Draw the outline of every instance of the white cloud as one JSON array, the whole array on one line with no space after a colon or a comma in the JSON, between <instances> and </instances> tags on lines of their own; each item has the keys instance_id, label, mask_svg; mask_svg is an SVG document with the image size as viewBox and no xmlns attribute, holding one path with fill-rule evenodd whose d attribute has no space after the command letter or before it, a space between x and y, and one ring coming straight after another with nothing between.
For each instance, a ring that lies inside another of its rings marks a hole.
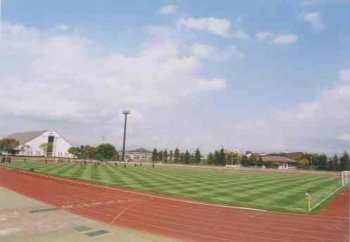
<instances>
[{"instance_id":1,"label":"white cloud","mask_svg":"<svg viewBox=\"0 0 350 242\"><path fill-rule=\"evenodd\" d=\"M298 40L298 36L294 35L278 35L274 38L273 43L280 45L292 44L297 42Z\"/></svg>"},{"instance_id":2,"label":"white cloud","mask_svg":"<svg viewBox=\"0 0 350 242\"><path fill-rule=\"evenodd\" d=\"M255 149L259 151L283 151L287 149L290 151L300 151L330 153L336 152L341 153L348 148L348 145L334 142L335 137L340 134L349 134L350 112L350 85L338 83L334 87L324 91L313 101L301 103L294 107L292 107L288 110L283 110L275 111L263 119L245 122L235 126L231 130L225 132L234 134L235 139L239 141L235 147L243 149ZM350 137L342 135L337 140L344 140Z\"/></svg>"},{"instance_id":3,"label":"white cloud","mask_svg":"<svg viewBox=\"0 0 350 242\"><path fill-rule=\"evenodd\" d=\"M57 26L57 29L61 31L66 31L70 30L70 26L69 26L65 24L61 24Z\"/></svg>"},{"instance_id":4,"label":"white cloud","mask_svg":"<svg viewBox=\"0 0 350 242\"><path fill-rule=\"evenodd\" d=\"M168 5L163 7L158 10L158 13L163 15L167 15L176 13L178 9L176 5L172 4L170 4Z\"/></svg>"},{"instance_id":5,"label":"white cloud","mask_svg":"<svg viewBox=\"0 0 350 242\"><path fill-rule=\"evenodd\" d=\"M215 48L209 45L201 44L196 43L191 46L191 51L193 55L201 58L202 57L208 57L212 55L215 51Z\"/></svg>"},{"instance_id":6,"label":"white cloud","mask_svg":"<svg viewBox=\"0 0 350 242\"><path fill-rule=\"evenodd\" d=\"M239 50L237 46L231 45L229 45L229 46L219 52L215 55L215 59L219 61L227 61L231 59L241 60L246 58L246 56L243 52Z\"/></svg>"},{"instance_id":7,"label":"white cloud","mask_svg":"<svg viewBox=\"0 0 350 242\"><path fill-rule=\"evenodd\" d=\"M204 31L215 35L226 36L224 37L230 36L228 32L231 26L231 21L226 19L214 18L182 18L178 21L177 26L198 31Z\"/></svg>"},{"instance_id":8,"label":"white cloud","mask_svg":"<svg viewBox=\"0 0 350 242\"><path fill-rule=\"evenodd\" d=\"M316 5L318 2L318 0L303 0L301 3L302 6L307 6Z\"/></svg>"},{"instance_id":9,"label":"white cloud","mask_svg":"<svg viewBox=\"0 0 350 242\"><path fill-rule=\"evenodd\" d=\"M298 40L298 36L293 34L275 34L270 32L264 31L260 32L259 31L256 35L256 39L261 42L267 42L272 44L281 45L295 44Z\"/></svg>"},{"instance_id":10,"label":"white cloud","mask_svg":"<svg viewBox=\"0 0 350 242\"><path fill-rule=\"evenodd\" d=\"M341 141L350 142L350 134L342 134L344 135L340 135L336 137L336 139Z\"/></svg>"},{"instance_id":11,"label":"white cloud","mask_svg":"<svg viewBox=\"0 0 350 242\"><path fill-rule=\"evenodd\" d=\"M350 69L343 69L345 70L341 70L339 73L339 79L344 82L350 82Z\"/></svg>"},{"instance_id":12,"label":"white cloud","mask_svg":"<svg viewBox=\"0 0 350 242\"><path fill-rule=\"evenodd\" d=\"M308 13L304 13L298 18L310 24L312 28L316 31L319 31L325 29L325 25L322 20L321 15L319 12L306 12Z\"/></svg>"},{"instance_id":13,"label":"white cloud","mask_svg":"<svg viewBox=\"0 0 350 242\"><path fill-rule=\"evenodd\" d=\"M240 39L248 39L250 38L249 34L243 31L239 30L231 34L232 39L233 38Z\"/></svg>"},{"instance_id":14,"label":"white cloud","mask_svg":"<svg viewBox=\"0 0 350 242\"><path fill-rule=\"evenodd\" d=\"M119 118L118 110L125 108L132 108L134 113L140 113L140 117L149 109L163 107L170 107L197 96L203 91L207 91L211 88L203 88L207 82L213 86L218 85L217 79L205 78L200 60L194 55L184 56L180 50L180 43L166 39L160 42L149 40L137 54L128 56L117 52L111 53L107 56L96 56L92 55L95 46L92 41L80 36L74 36L42 31L19 25L3 24L2 33L3 37L0 41L0 57L1 61L0 66L0 78L1 82L0 95L3 101L2 116L11 116L21 118L51 120L55 121L60 120L89 123L98 122L101 126L113 122ZM220 88L212 88L216 91Z\"/></svg>"},{"instance_id":15,"label":"white cloud","mask_svg":"<svg viewBox=\"0 0 350 242\"><path fill-rule=\"evenodd\" d=\"M275 35L269 32L263 31L265 32L259 32L256 34L256 38L260 41L265 41L273 37Z\"/></svg>"},{"instance_id":16,"label":"white cloud","mask_svg":"<svg viewBox=\"0 0 350 242\"><path fill-rule=\"evenodd\" d=\"M215 79L211 80L202 80L198 81L198 87L200 90L207 91L223 90L226 89L226 80L222 79Z\"/></svg>"}]
</instances>

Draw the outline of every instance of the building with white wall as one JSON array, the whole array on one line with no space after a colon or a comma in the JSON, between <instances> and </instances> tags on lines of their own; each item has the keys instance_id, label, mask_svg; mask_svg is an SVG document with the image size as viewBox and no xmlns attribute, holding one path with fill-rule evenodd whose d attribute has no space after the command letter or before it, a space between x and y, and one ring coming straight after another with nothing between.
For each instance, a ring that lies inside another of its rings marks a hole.
<instances>
[{"instance_id":1,"label":"building with white wall","mask_svg":"<svg viewBox=\"0 0 350 242\"><path fill-rule=\"evenodd\" d=\"M15 133L6 138L12 138L18 140L20 145L14 149L16 151L16 155L29 156L38 156L55 157L70 158L74 157L68 153L69 148L73 146L64 138L64 137L57 132L48 130L41 131L33 131L29 132ZM46 144L46 151L40 147L42 144Z\"/></svg>"}]
</instances>

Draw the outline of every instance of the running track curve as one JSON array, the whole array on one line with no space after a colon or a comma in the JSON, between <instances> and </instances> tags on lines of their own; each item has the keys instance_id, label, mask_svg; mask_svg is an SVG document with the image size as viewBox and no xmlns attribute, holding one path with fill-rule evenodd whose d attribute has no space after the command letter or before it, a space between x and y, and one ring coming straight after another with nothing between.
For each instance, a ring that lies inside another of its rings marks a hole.
<instances>
[{"instance_id":1,"label":"running track curve","mask_svg":"<svg viewBox=\"0 0 350 242\"><path fill-rule=\"evenodd\" d=\"M290 242L294 241L301 242L349 242L349 202L350 188L345 189L317 215L304 215L277 213L220 206L212 204L208 204L182 199L177 199L145 193L107 187L21 171L16 171L0 167L0 185L4 187L27 196L61 208L67 211L87 217L119 226L135 229L175 238L185 241L222 242L232 241L239 242L273 242L277 241Z\"/></svg>"}]
</instances>

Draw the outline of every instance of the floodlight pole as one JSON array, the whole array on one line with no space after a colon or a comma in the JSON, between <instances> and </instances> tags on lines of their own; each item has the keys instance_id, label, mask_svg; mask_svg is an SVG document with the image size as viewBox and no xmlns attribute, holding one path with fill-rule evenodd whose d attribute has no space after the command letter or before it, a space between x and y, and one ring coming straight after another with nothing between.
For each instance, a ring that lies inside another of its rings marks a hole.
<instances>
[{"instance_id":1,"label":"floodlight pole","mask_svg":"<svg viewBox=\"0 0 350 242\"><path fill-rule=\"evenodd\" d=\"M123 113L125 117L124 122L124 131L123 142L122 157L122 161L125 161L125 150L126 134L127 119L127 115L131 113L130 112L129 110L123 110Z\"/></svg>"}]
</instances>

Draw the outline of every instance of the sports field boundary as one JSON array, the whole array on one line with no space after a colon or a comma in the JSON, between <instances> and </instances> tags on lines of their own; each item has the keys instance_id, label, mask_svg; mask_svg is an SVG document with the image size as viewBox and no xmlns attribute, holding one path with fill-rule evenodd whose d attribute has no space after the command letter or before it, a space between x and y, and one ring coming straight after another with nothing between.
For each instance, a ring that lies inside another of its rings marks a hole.
<instances>
[{"instance_id":1,"label":"sports field boundary","mask_svg":"<svg viewBox=\"0 0 350 242\"><path fill-rule=\"evenodd\" d=\"M327 196L324 198L319 202L313 206L311 208L310 212L312 211L319 206L328 199L337 194L340 190L345 188L344 186L340 186Z\"/></svg>"},{"instance_id":2,"label":"sports field boundary","mask_svg":"<svg viewBox=\"0 0 350 242\"><path fill-rule=\"evenodd\" d=\"M66 211L108 223L114 220L115 216L121 215L114 221L113 225L124 227L175 238L185 241L217 242L236 241L244 242L253 241L270 242L274 241L313 242L332 242L349 241L349 221L343 218L333 217L332 208L327 216L316 216L277 213L271 212L260 212L238 209L232 209L231 207L205 206L201 203L192 204L186 203L182 200L174 200L154 198L147 198L144 193L136 193L140 195L127 194L125 190L112 188L61 178L17 170L0 168L3 177L0 181L1 185L39 200L43 200L60 207L65 204L81 204L107 201L112 198L115 202L123 199L123 203L108 203L90 207L72 207ZM348 213L347 206L348 196L340 196L341 204L337 214ZM145 199L141 204L129 203L128 199ZM333 203L333 207L339 203Z\"/></svg>"},{"instance_id":3,"label":"sports field boundary","mask_svg":"<svg viewBox=\"0 0 350 242\"><path fill-rule=\"evenodd\" d=\"M179 198L169 197L165 195L157 195L146 192L137 191L108 186L109 185L101 185L91 182L71 179L59 177L60 176L49 175L38 173L29 172L21 169L16 169L8 167L4 167L5 169L12 170L18 172L36 176L41 176L50 179L55 179L63 181L66 181L75 184L79 184L87 186L92 186L100 188L132 194L140 195L164 200L179 202L181 202L189 204L194 204L213 207L224 208L231 208L244 210L248 210L260 212L268 212L268 210L259 209L246 207L233 206L213 203L209 203L198 201L194 201L187 199L183 198Z\"/></svg>"}]
</instances>

